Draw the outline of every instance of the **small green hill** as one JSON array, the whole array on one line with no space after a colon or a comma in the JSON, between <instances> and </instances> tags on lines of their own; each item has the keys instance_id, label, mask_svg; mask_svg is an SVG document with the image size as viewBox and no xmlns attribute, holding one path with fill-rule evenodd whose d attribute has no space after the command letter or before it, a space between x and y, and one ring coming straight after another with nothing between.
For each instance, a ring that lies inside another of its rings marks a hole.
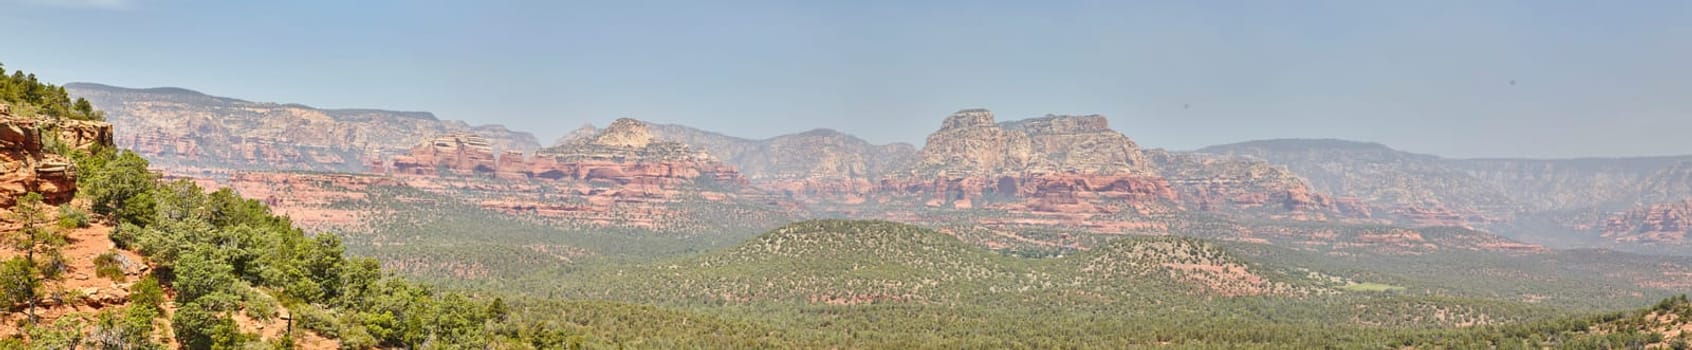
<instances>
[{"instance_id":1,"label":"small green hill","mask_svg":"<svg viewBox=\"0 0 1692 350\"><path fill-rule=\"evenodd\" d=\"M940 282L975 280L990 277L1003 271L1008 259L967 244L949 235L912 225L884 221L812 220L787 225L773 230L746 243L722 253L705 257L697 263L701 267L741 265L757 269L795 270L831 274L838 273L860 277L890 279L933 279Z\"/></svg>"},{"instance_id":2,"label":"small green hill","mask_svg":"<svg viewBox=\"0 0 1692 350\"><path fill-rule=\"evenodd\" d=\"M994 285L1014 284L1027 268L1018 261L964 243L948 235L910 225L881 221L814 220L790 224L770 231L743 244L713 253L635 268L602 271L585 283L576 283L587 296L621 300L718 303L781 302L832 304L858 304L884 302L951 303L988 295Z\"/></svg>"},{"instance_id":3,"label":"small green hill","mask_svg":"<svg viewBox=\"0 0 1692 350\"><path fill-rule=\"evenodd\" d=\"M1214 244L1194 238L1170 236L1123 238L1089 252L1070 258L1068 262L1075 276L1075 286L1118 287L1155 281L1178 286L1187 294L1230 296L1278 295L1295 296L1334 292L1325 285L1336 281L1320 283L1305 276L1294 276L1284 270L1268 268L1250 263Z\"/></svg>"},{"instance_id":4,"label":"small green hill","mask_svg":"<svg viewBox=\"0 0 1692 350\"><path fill-rule=\"evenodd\" d=\"M1054 305L1150 305L1172 296L1223 297L1267 295L1302 296L1331 290L1305 278L1250 264L1210 243L1190 238L1160 237L1130 237L1091 251L1061 258L1045 259L1015 258L970 245L948 234L907 224L882 221L814 220L790 224L770 231L743 244L712 253L635 268L606 269L560 285L582 297L628 301L697 304L781 303L854 305L892 302L947 305L988 303L1011 306L1044 307Z\"/></svg>"}]
</instances>

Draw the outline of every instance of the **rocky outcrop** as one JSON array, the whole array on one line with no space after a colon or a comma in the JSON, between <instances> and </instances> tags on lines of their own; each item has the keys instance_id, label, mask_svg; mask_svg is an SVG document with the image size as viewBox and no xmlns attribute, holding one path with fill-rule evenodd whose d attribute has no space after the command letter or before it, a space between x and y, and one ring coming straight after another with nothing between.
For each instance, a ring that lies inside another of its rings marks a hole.
<instances>
[{"instance_id":1,"label":"rocky outcrop","mask_svg":"<svg viewBox=\"0 0 1692 350\"><path fill-rule=\"evenodd\" d=\"M992 113L984 109L961 110L946 118L939 130L929 135L924 147L920 150L918 164L908 173L918 176L990 176L1002 173L1021 172L1033 156L1028 134L1007 131L996 124Z\"/></svg>"},{"instance_id":2,"label":"rocky outcrop","mask_svg":"<svg viewBox=\"0 0 1692 350\"><path fill-rule=\"evenodd\" d=\"M645 123L632 119L619 119L597 134L564 145L548 148L538 152L529 166L528 175L534 178L550 180L566 179L627 185L666 187L697 182L709 185L745 185L744 180L737 171L707 154L693 150L685 144L669 141L656 140Z\"/></svg>"},{"instance_id":3,"label":"rocky outcrop","mask_svg":"<svg viewBox=\"0 0 1692 350\"><path fill-rule=\"evenodd\" d=\"M1269 215L1298 219L1328 219L1332 216L1351 218L1368 218L1373 215L1368 206L1356 199L1331 196L1310 188L1303 180L1284 167L1256 159L1187 152L1174 152L1163 150L1149 150L1145 152L1153 163L1178 191L1186 208L1214 212L1270 209Z\"/></svg>"},{"instance_id":4,"label":"rocky outcrop","mask_svg":"<svg viewBox=\"0 0 1692 350\"><path fill-rule=\"evenodd\" d=\"M96 146L110 147L112 143L112 126L102 122L17 117L9 114L10 107L0 103L0 208L9 208L16 204L16 199L30 192L40 193L47 204L57 205L69 202L76 194L77 167L67 156L56 153L55 148L86 150Z\"/></svg>"},{"instance_id":5,"label":"rocky outcrop","mask_svg":"<svg viewBox=\"0 0 1692 350\"><path fill-rule=\"evenodd\" d=\"M876 190L879 179L890 171L907 168L915 158L916 147L902 143L875 145L851 135L828 129L820 129L759 140L745 139L678 125L646 124L653 138L685 144L694 150L705 153L738 170L755 187L797 200L861 203ZM559 139L560 145L590 137L600 130L591 126L582 127Z\"/></svg>"},{"instance_id":6,"label":"rocky outcrop","mask_svg":"<svg viewBox=\"0 0 1692 350\"><path fill-rule=\"evenodd\" d=\"M423 175L439 175L444 171L460 176L481 175L492 175L498 168L495 156L489 142L482 137L470 134L453 134L434 138L417 145L406 155L394 157L392 168L396 174Z\"/></svg>"},{"instance_id":7,"label":"rocky outcrop","mask_svg":"<svg viewBox=\"0 0 1692 350\"><path fill-rule=\"evenodd\" d=\"M494 151L532 151L540 146L529 133L511 131L499 125L472 126L458 121L443 121L428 113L357 109L317 109L302 105L254 102L212 96L177 88L131 89L84 83L66 84L67 93L86 99L105 112L117 131L114 136L117 146L137 151L160 167L214 167L256 170L303 170L359 172L370 168L370 164L387 161L367 159L368 155L409 153L417 141L438 135L474 134L483 138Z\"/></svg>"},{"instance_id":8,"label":"rocky outcrop","mask_svg":"<svg viewBox=\"0 0 1692 350\"><path fill-rule=\"evenodd\" d=\"M1516 237L1527 237L1546 242L1584 242L1596 246L1629 249L1613 243L1635 243L1655 240L1634 235L1652 231L1628 222L1643 224L1650 207L1635 208L1637 203L1663 203L1692 198L1692 156L1621 158L1541 159L1450 159L1395 150L1379 144L1334 140L1270 140L1209 147L1199 151L1205 153L1247 156L1286 166L1323 192L1358 198L1398 224L1478 227ZM1623 215L1614 229L1596 229L1609 225L1594 218L1620 210L1630 210L1636 214Z\"/></svg>"},{"instance_id":9,"label":"rocky outcrop","mask_svg":"<svg viewBox=\"0 0 1692 350\"><path fill-rule=\"evenodd\" d=\"M1312 187L1320 192L1357 198L1373 207L1395 213L1444 213L1449 218L1481 218L1477 221L1448 222L1460 226L1480 226L1489 223L1492 217L1507 215L1518 202L1507 195L1505 189L1495 183L1490 183L1437 157L1398 151L1379 144L1334 140L1269 140L1208 147L1198 151L1202 153L1248 157L1287 167L1294 173L1307 180ZM1430 216L1404 217L1403 222L1430 222Z\"/></svg>"},{"instance_id":10,"label":"rocky outcrop","mask_svg":"<svg viewBox=\"0 0 1692 350\"><path fill-rule=\"evenodd\" d=\"M1601 233L1601 237L1621 242L1661 243L1682 244L1687 243L1688 234L1692 234L1692 199L1677 202L1661 203L1640 207L1616 214L1606 219Z\"/></svg>"},{"instance_id":11,"label":"rocky outcrop","mask_svg":"<svg viewBox=\"0 0 1692 350\"><path fill-rule=\"evenodd\" d=\"M1030 155L1020 171L1032 173L1102 173L1107 174L1124 173L1136 175L1155 175L1152 165L1146 161L1138 145L1125 135L1110 128L1107 119L1100 115L1070 116L1047 115L1043 117L1003 123L1000 125L1005 131L1027 135Z\"/></svg>"},{"instance_id":12,"label":"rocky outcrop","mask_svg":"<svg viewBox=\"0 0 1692 350\"><path fill-rule=\"evenodd\" d=\"M739 187L745 185L745 181L733 167L723 164L707 154L695 151L683 144L656 139L644 122L625 118L594 134L573 138L564 144L537 151L531 158L519 151L505 151L496 156L488 140L475 135L455 134L432 138L416 146L407 154L394 157L391 167L396 174L431 176L492 177L507 180L574 181L615 185L631 193L643 195L658 195L686 185Z\"/></svg>"},{"instance_id":13,"label":"rocky outcrop","mask_svg":"<svg viewBox=\"0 0 1692 350\"><path fill-rule=\"evenodd\" d=\"M982 109L969 109L955 113L944 120L941 129L930 135L915 164L882 179L880 190L895 197L916 197L930 207L972 208L999 201L1006 207L1049 212L1115 212L1150 203L1176 200L1177 196L1166 180L1157 174L1131 140L1110 128L1102 116L1051 116L1002 124L996 123L992 112Z\"/></svg>"}]
</instances>

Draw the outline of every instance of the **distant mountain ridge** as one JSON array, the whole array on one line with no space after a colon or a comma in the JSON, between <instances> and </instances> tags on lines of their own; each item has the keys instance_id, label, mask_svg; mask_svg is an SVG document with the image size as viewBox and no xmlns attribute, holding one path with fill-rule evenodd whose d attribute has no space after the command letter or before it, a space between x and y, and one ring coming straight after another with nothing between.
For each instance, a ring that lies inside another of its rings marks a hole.
<instances>
[{"instance_id":1,"label":"distant mountain ridge","mask_svg":"<svg viewBox=\"0 0 1692 350\"><path fill-rule=\"evenodd\" d=\"M362 171L371 163L384 163L389 155L404 153L420 141L447 134L468 133L487 138L494 149L529 152L539 148L539 144L531 133L510 130L500 125L470 125L461 121L441 120L431 113L372 109L320 109L298 104L269 103L214 96L183 88L132 89L92 83L70 83L65 88L72 95L85 98L106 112L118 131L116 142L121 147L138 151L164 166L215 167L240 169Z\"/></svg>"},{"instance_id":2,"label":"distant mountain ridge","mask_svg":"<svg viewBox=\"0 0 1692 350\"><path fill-rule=\"evenodd\" d=\"M1484 158L1458 159L1400 151L1380 144L1338 140L1283 139L1244 142L1202 148L1197 152L1250 157L1285 166L1309 180L1318 190L1339 195L1356 197L1376 207L1384 208L1413 222L1473 225L1516 236L1545 241L1564 241L1581 245L1618 243L1598 236L1629 236L1619 232L1602 232L1604 215L1692 199L1692 156L1543 159ZM1675 235L1650 235L1642 240L1650 241L1650 237L1679 237Z\"/></svg>"}]
</instances>

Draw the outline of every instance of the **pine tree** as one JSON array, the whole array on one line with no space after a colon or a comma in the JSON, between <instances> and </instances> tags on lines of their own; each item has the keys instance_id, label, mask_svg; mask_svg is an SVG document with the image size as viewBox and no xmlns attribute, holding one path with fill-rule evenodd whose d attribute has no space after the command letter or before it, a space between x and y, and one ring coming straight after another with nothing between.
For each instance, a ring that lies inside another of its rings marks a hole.
<instances>
[{"instance_id":1,"label":"pine tree","mask_svg":"<svg viewBox=\"0 0 1692 350\"><path fill-rule=\"evenodd\" d=\"M58 250L65 242L63 237L55 230L54 226L48 225L48 210L40 193L30 192L19 199L8 219L19 225L19 229L6 239L16 248L25 252L25 259L31 271L24 276L23 285L37 286L48 277L62 275L57 271L49 271L61 267L55 266L42 268L35 259L38 253L50 256L59 256ZM35 311L38 297L35 288L19 289L25 293L24 297L29 305L29 319L32 324L37 321Z\"/></svg>"}]
</instances>

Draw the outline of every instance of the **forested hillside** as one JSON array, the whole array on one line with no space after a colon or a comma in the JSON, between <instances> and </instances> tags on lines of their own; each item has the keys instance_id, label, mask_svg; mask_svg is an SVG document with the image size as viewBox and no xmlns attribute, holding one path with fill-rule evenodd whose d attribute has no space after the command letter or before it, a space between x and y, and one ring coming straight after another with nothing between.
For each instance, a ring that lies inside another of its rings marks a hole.
<instances>
[{"instance_id":1,"label":"forested hillside","mask_svg":"<svg viewBox=\"0 0 1692 350\"><path fill-rule=\"evenodd\" d=\"M61 143L56 124L30 122L35 118L99 119L85 101L70 102L61 89L19 72L0 83L0 117L22 136L6 139L7 160L26 164L66 156L74 160L73 176L72 201L51 201L34 192L10 199L0 266L1 301L10 309L0 330L0 348L59 349L85 347L112 349L185 348L458 348L502 344L514 347L557 348L543 333L521 332L514 325L498 332L509 312L503 300L440 292L383 272L374 259L347 257L338 237L328 234L309 236L256 200L245 199L226 189L210 192L186 181L162 181L147 169L148 161L129 151L114 152L110 140L74 148Z\"/></svg>"}]
</instances>

